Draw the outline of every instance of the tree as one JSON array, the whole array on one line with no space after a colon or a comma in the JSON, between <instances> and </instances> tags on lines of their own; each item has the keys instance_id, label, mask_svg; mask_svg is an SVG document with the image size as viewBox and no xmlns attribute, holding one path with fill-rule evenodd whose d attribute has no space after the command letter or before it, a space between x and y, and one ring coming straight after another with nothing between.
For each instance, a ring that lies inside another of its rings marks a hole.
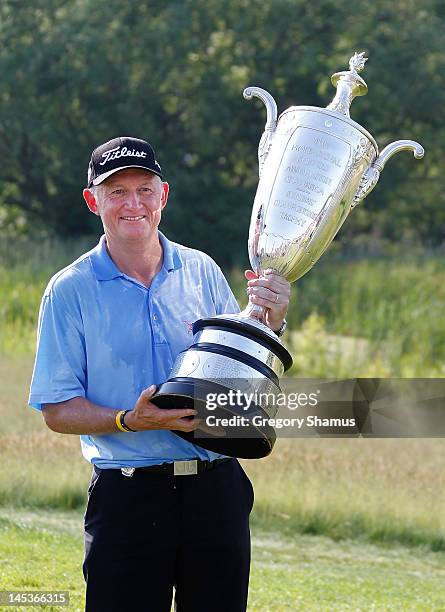
<instances>
[{"instance_id":1,"label":"tree","mask_svg":"<svg viewBox=\"0 0 445 612\"><path fill-rule=\"evenodd\" d=\"M353 9L347 0L322 0L316 4L295 0L171 0L124 4L115 0L38 0L31 4L5 0L0 7L0 156L0 219L20 217L29 232L39 226L62 235L76 235L98 230L97 220L87 213L80 196L92 147L119 134L144 137L154 145L172 189L163 227L174 239L206 250L227 266L246 258L247 231L257 180L256 150L266 116L261 104L244 102L241 92L249 83L265 87L276 97L280 111L291 105L308 104L325 107L335 94L328 79L333 72L345 68L352 51L365 49L371 55L364 76L369 86L369 96L353 102L351 116L370 131L381 146L398 138L419 139L428 151L424 162L414 162L405 155L390 161L373 195L348 219L340 238L352 242L359 233L376 233L395 241L406 235L436 245L444 239L445 215L440 169L443 163L444 128L440 116L444 105L443 10L434 0L368 3L358 0Z\"/></svg>"}]
</instances>

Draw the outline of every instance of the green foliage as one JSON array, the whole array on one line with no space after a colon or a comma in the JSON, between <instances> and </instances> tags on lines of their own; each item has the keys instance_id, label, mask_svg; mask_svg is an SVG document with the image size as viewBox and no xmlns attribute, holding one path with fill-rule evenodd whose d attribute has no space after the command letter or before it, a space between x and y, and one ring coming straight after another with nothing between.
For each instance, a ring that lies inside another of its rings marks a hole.
<instances>
[{"instance_id":1,"label":"green foliage","mask_svg":"<svg viewBox=\"0 0 445 612\"><path fill-rule=\"evenodd\" d=\"M418 254L410 258L396 257L381 259L351 261L348 257L340 254L322 259L313 270L294 285L288 314L289 330L284 339L294 356L294 375L313 377L346 376L442 377L445 371L445 317L443 306L445 299L445 265L439 256L434 257ZM39 304L43 290L52 275L95 244L95 237L72 241L48 240L37 242L22 238L5 241L0 247L0 354L32 354L35 344L35 331ZM237 268L227 276L241 306L246 304L245 278Z\"/></svg>"},{"instance_id":2,"label":"green foliage","mask_svg":"<svg viewBox=\"0 0 445 612\"><path fill-rule=\"evenodd\" d=\"M51 239L47 237L38 242L30 239L25 236L4 239L0 246L0 294L2 298L0 302L0 353L6 353L10 355L33 353L35 346L35 334L40 303L45 286L54 273L71 262L94 245L97 239L85 237L81 239L64 241Z\"/></svg>"},{"instance_id":3,"label":"green foliage","mask_svg":"<svg viewBox=\"0 0 445 612\"><path fill-rule=\"evenodd\" d=\"M296 354L294 373L303 376L387 376L416 377L443 376L445 372L445 319L443 305L445 298L445 265L442 259L419 256L415 258L355 261L351 262L347 258L323 259L313 270L294 285L288 316L290 328L299 334L290 337L291 351Z\"/></svg>"},{"instance_id":4,"label":"green foliage","mask_svg":"<svg viewBox=\"0 0 445 612\"><path fill-rule=\"evenodd\" d=\"M428 155L421 164L402 155L391 161L372 197L352 215L340 236L346 244L360 242L362 235L397 241L403 236L429 244L442 243L445 226L445 204L442 178L444 127L441 117L445 101L443 39L443 10L436 0L384 2L329 0L309 4L300 0L229 0L223 3L215 0L154 1L149 3L123 3L116 0L39 0L30 4L5 0L0 7L0 70L3 78L0 99L0 231L36 232L38 227L67 236L89 233L99 227L96 218L88 214L81 197L90 152L95 145L117 135L132 134L152 141L173 188L164 223L165 230L175 239L207 251L225 266L244 262L248 222L257 180L256 150L264 122L264 111L259 103L245 103L240 93L250 83L267 88L276 97L280 111L292 104L327 106L333 95L328 76L345 67L352 50L365 49L370 56L365 75L370 95L354 102L351 115L373 133L380 146L399 138L416 138L424 144Z\"/></svg>"}]
</instances>

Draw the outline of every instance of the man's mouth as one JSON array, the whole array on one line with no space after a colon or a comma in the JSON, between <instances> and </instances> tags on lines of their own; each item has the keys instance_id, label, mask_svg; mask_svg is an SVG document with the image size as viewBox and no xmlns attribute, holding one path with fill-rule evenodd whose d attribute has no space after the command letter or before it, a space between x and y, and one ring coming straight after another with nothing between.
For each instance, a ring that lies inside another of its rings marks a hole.
<instances>
[{"instance_id":1,"label":"man's mouth","mask_svg":"<svg viewBox=\"0 0 445 612\"><path fill-rule=\"evenodd\" d=\"M146 217L143 215L141 216L123 216L119 218L126 221L138 221L143 219Z\"/></svg>"}]
</instances>

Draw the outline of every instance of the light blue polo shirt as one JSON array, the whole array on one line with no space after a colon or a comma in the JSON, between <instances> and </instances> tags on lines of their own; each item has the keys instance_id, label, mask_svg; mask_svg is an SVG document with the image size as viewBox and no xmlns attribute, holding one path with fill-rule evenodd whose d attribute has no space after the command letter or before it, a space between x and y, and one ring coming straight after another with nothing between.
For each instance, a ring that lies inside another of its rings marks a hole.
<instances>
[{"instance_id":1,"label":"light blue polo shirt","mask_svg":"<svg viewBox=\"0 0 445 612\"><path fill-rule=\"evenodd\" d=\"M220 269L210 257L203 253L171 242L159 231L163 252L163 266L148 288L120 271L107 252L105 236L101 237L99 244L53 277L44 292L39 314L36 357L29 398L30 405L40 410L45 403L58 403L81 395L101 407L132 410L141 392L152 384L159 384L167 379L177 355L193 343L192 324L198 318L239 311L239 307ZM84 458L102 468L136 467L194 458L210 460L222 456L192 444L166 430L151 430L133 433L118 432L104 435L81 435L81 445Z\"/></svg>"}]
</instances>

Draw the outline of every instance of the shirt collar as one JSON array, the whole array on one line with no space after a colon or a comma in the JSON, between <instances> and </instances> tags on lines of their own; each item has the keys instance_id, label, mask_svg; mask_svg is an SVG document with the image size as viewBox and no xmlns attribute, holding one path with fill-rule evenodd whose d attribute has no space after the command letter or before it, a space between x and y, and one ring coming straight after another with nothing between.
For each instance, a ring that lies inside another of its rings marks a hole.
<instances>
[{"instance_id":1,"label":"shirt collar","mask_svg":"<svg viewBox=\"0 0 445 612\"><path fill-rule=\"evenodd\" d=\"M105 235L102 235L98 244L92 251L90 255L90 259L93 270L96 276L97 280L102 281L110 280L121 276L122 278L123 274L112 260L106 248L106 242Z\"/></svg>"},{"instance_id":2,"label":"shirt collar","mask_svg":"<svg viewBox=\"0 0 445 612\"><path fill-rule=\"evenodd\" d=\"M98 244L90 254L90 259L93 270L96 276L97 280L102 281L111 280L119 277L123 277L124 275L112 260L106 248L106 242L105 235L102 235ZM170 241L158 230L159 239L163 248L163 267L168 273L181 267L181 262L176 244Z\"/></svg>"},{"instance_id":3,"label":"shirt collar","mask_svg":"<svg viewBox=\"0 0 445 612\"><path fill-rule=\"evenodd\" d=\"M163 248L163 267L167 272L171 272L178 269L182 266L178 250L177 245L166 238L164 234L158 230L159 239Z\"/></svg>"}]
</instances>

